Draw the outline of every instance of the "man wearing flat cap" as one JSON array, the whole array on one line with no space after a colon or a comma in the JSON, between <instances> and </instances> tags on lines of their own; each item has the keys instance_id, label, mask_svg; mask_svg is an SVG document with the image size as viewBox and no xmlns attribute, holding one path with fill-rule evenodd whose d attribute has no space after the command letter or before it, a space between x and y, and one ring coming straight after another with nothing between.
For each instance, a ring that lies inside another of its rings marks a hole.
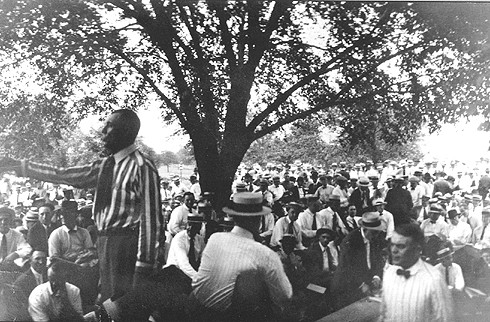
<instances>
[{"instance_id":1,"label":"man wearing flat cap","mask_svg":"<svg viewBox=\"0 0 490 322\"><path fill-rule=\"evenodd\" d=\"M0 210L0 267L5 270L12 264L14 260L20 257L26 257L31 253L31 248L24 238L23 234L11 228L15 213L12 209L5 207L1 207Z\"/></svg>"},{"instance_id":2,"label":"man wearing flat cap","mask_svg":"<svg viewBox=\"0 0 490 322\"><path fill-rule=\"evenodd\" d=\"M369 208L363 215L359 223L360 227L354 230L347 235L342 242L340 249L339 264L334 276L333 283L333 293L338 295L337 300L337 308L342 308L360 299L369 294L370 289L377 288L383 272L384 262L382 251L386 246L385 235L386 225L381 219L379 213L373 208Z\"/></svg>"},{"instance_id":3,"label":"man wearing flat cap","mask_svg":"<svg viewBox=\"0 0 490 322\"><path fill-rule=\"evenodd\" d=\"M216 233L211 236L204 250L197 276L193 279L191 299L194 303L193 316L203 320L235 320L238 316L242 317L252 313L247 311L250 306L262 306L270 301L280 307L284 307L292 295L292 287L286 275L278 255L268 248L254 241L254 236L258 234L261 216L271 213L271 209L262 205L263 199L261 194L244 192L234 195L232 207L224 207L223 211L234 218L235 226L230 233ZM259 320L265 318L267 309L262 307L254 313L260 312L259 316L250 317Z\"/></svg>"}]
</instances>

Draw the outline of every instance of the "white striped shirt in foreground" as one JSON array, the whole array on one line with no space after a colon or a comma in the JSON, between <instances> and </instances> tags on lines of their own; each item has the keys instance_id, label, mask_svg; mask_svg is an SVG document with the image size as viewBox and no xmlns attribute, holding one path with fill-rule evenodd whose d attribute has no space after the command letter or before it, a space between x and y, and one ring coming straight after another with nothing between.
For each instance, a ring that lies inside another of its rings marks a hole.
<instances>
[{"instance_id":1,"label":"white striped shirt in foreground","mask_svg":"<svg viewBox=\"0 0 490 322\"><path fill-rule=\"evenodd\" d=\"M411 275L408 279L396 273L401 267L394 265L390 265L385 271L383 278L383 287L381 311L382 317L382 321L410 322L419 321L453 321L452 302L451 295L445 282L438 270L431 265L419 259L409 270Z\"/></svg>"}]
</instances>

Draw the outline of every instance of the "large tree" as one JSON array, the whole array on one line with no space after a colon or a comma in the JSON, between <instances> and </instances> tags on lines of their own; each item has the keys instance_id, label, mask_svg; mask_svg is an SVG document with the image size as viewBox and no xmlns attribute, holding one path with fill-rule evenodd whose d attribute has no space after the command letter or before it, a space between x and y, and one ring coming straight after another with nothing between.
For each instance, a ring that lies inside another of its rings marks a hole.
<instances>
[{"instance_id":1,"label":"large tree","mask_svg":"<svg viewBox=\"0 0 490 322\"><path fill-rule=\"evenodd\" d=\"M82 116L88 113L109 111L116 106L138 107L152 100L159 100L166 120L176 119L191 139L204 190L215 191L222 201L226 199L236 169L252 142L292 122L316 114L326 123L339 125L348 135L357 135L349 127L363 121L363 114L379 114L368 119L384 127L380 134L394 141L412 136L424 122L435 129L441 120L449 121L462 114L477 114L486 108L488 55L484 50L487 45L486 21L488 5L327 2L260 1L116 0L105 1L93 0L2 0L0 7L0 49L7 57L7 69L29 66L41 89L58 104L64 103Z\"/></svg>"}]
</instances>

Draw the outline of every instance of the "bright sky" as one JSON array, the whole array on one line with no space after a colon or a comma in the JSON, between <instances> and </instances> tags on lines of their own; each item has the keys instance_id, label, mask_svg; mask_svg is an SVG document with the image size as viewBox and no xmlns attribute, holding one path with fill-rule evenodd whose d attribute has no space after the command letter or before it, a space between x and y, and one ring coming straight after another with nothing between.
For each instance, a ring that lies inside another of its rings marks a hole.
<instances>
[{"instance_id":1,"label":"bright sky","mask_svg":"<svg viewBox=\"0 0 490 322\"><path fill-rule=\"evenodd\" d=\"M455 125L443 125L441 131L431 135L427 135L421 147L424 154L430 159L444 160L449 161L455 159L466 162L474 161L482 157L490 157L489 149L490 145L490 133L476 130L482 120L474 119L470 122L461 122ZM144 142L158 153L164 151L169 151L176 152L183 147L188 141L188 136L180 134L174 135L179 128L178 124L168 125L164 123L157 106L146 110L142 110L138 112L142 123L140 134L143 138ZM82 131L87 132L91 127L98 128L99 124L96 116L82 121L81 126Z\"/></svg>"}]
</instances>

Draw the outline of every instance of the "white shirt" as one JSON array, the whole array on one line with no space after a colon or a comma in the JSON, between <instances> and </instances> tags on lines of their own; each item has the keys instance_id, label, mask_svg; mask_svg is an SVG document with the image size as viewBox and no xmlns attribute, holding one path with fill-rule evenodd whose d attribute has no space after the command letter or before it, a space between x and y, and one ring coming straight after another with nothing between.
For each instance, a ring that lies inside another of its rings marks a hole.
<instances>
[{"instance_id":1,"label":"white shirt","mask_svg":"<svg viewBox=\"0 0 490 322\"><path fill-rule=\"evenodd\" d=\"M34 288L29 297L29 306L28 311L34 321L48 321L58 319L61 311L61 301L59 297L54 296L50 283L46 282ZM65 283L68 299L72 306L81 316L83 315L81 298L79 288L69 283Z\"/></svg>"},{"instance_id":2,"label":"white shirt","mask_svg":"<svg viewBox=\"0 0 490 322\"><path fill-rule=\"evenodd\" d=\"M31 251L31 247L26 241L23 234L11 228L5 235L7 240L7 256L15 252L21 257L26 257ZM1 248L4 234L0 234L0 250Z\"/></svg>"},{"instance_id":3,"label":"white shirt","mask_svg":"<svg viewBox=\"0 0 490 322\"><path fill-rule=\"evenodd\" d=\"M282 244L280 242L284 235L288 233L289 223L290 225L291 221L287 215L278 219L274 227L271 238L270 245L273 246L278 246ZM302 239L301 228L296 220L293 224L293 234L297 241L295 249L301 250L305 249L302 243Z\"/></svg>"},{"instance_id":4,"label":"white shirt","mask_svg":"<svg viewBox=\"0 0 490 322\"><path fill-rule=\"evenodd\" d=\"M457 225L455 226L451 224L448 225L448 229L449 233L448 238L453 242L458 240L460 244L464 244L471 243L472 231L471 226L470 228L469 224L465 223L460 220L459 220Z\"/></svg>"},{"instance_id":5,"label":"white shirt","mask_svg":"<svg viewBox=\"0 0 490 322\"><path fill-rule=\"evenodd\" d=\"M189 190L189 191L193 193L196 200L199 200L201 195L201 188L199 182L195 182L197 183L192 184Z\"/></svg>"},{"instance_id":6,"label":"white shirt","mask_svg":"<svg viewBox=\"0 0 490 322\"><path fill-rule=\"evenodd\" d=\"M54 256L69 259L75 259L79 253L93 247L93 244L88 230L75 226L71 231L64 225L57 228L51 233L48 240L49 252L50 257Z\"/></svg>"},{"instance_id":7,"label":"white shirt","mask_svg":"<svg viewBox=\"0 0 490 322\"><path fill-rule=\"evenodd\" d=\"M437 234L441 234L447 237L448 237L448 225L446 222L438 220L434 223L431 222L430 218L427 219L426 219L421 223L420 227L423 231L426 237Z\"/></svg>"},{"instance_id":8,"label":"white shirt","mask_svg":"<svg viewBox=\"0 0 490 322\"><path fill-rule=\"evenodd\" d=\"M335 215L337 219L338 225L341 229L342 233L344 233L346 236L349 232L345 226L345 225L341 219L339 214L334 212L330 207L323 209L317 214L322 218L324 218L324 222L323 226L317 228L327 228L333 230L337 230L332 226L334 225L334 221L333 220Z\"/></svg>"},{"instance_id":9,"label":"white shirt","mask_svg":"<svg viewBox=\"0 0 490 322\"><path fill-rule=\"evenodd\" d=\"M174 235L181 231L186 229L187 225L187 218L190 212L188 208L187 208L184 204L177 207L172 211L168 225L168 231L173 235ZM192 209L192 213L197 216L197 211L194 209Z\"/></svg>"},{"instance_id":10,"label":"white shirt","mask_svg":"<svg viewBox=\"0 0 490 322\"><path fill-rule=\"evenodd\" d=\"M400 266L392 265L386 268L383 278L381 314L382 314L382 321L404 322L435 321L453 321L452 300L449 290L443 278L438 270L431 265L419 259L413 266L408 269L411 277L407 278L396 273Z\"/></svg>"},{"instance_id":11,"label":"white shirt","mask_svg":"<svg viewBox=\"0 0 490 322\"><path fill-rule=\"evenodd\" d=\"M326 187L320 186L316 191L314 195L319 198L320 201L324 204L328 202L329 198L329 197L332 193L334 189L334 186L330 185L327 184Z\"/></svg>"},{"instance_id":12,"label":"white shirt","mask_svg":"<svg viewBox=\"0 0 490 322\"><path fill-rule=\"evenodd\" d=\"M188 276L192 279L198 273L192 266L189 261L188 255L190 246L190 238L186 230L183 230L175 235L172 239L168 255L167 261L165 267L169 266L174 265L180 269ZM204 238L201 235L197 234L194 238L194 246L196 258L200 259L203 250L205 246Z\"/></svg>"},{"instance_id":13,"label":"white shirt","mask_svg":"<svg viewBox=\"0 0 490 322\"><path fill-rule=\"evenodd\" d=\"M422 196L424 195L425 189L419 185L418 185L413 189L410 187L408 187L408 191L410 192L412 198L413 206L418 206L422 204Z\"/></svg>"},{"instance_id":14,"label":"white shirt","mask_svg":"<svg viewBox=\"0 0 490 322\"><path fill-rule=\"evenodd\" d=\"M340 206L343 207L347 207L349 203L349 200L350 194L349 194L347 189L344 190L339 187L341 186L336 186L332 192L331 194L340 196Z\"/></svg>"},{"instance_id":15,"label":"white shirt","mask_svg":"<svg viewBox=\"0 0 490 322\"><path fill-rule=\"evenodd\" d=\"M448 272L449 283L446 285L451 289L455 289L459 291L462 291L465 285L465 283L463 275L461 268L458 264L454 263L450 264L452 265L446 268L441 262L434 267L438 269L441 275L446 282L447 282L446 277L446 269Z\"/></svg>"},{"instance_id":16,"label":"white shirt","mask_svg":"<svg viewBox=\"0 0 490 322\"><path fill-rule=\"evenodd\" d=\"M330 252L332 259L332 263L336 268L338 265L338 252L334 241L331 241L327 246L330 251ZM329 271L334 268L329 268L328 255L328 254L325 248L320 244L322 243L318 243L322 252L323 256L323 271Z\"/></svg>"},{"instance_id":17,"label":"white shirt","mask_svg":"<svg viewBox=\"0 0 490 322\"><path fill-rule=\"evenodd\" d=\"M259 230L261 238L262 237L271 236L274 228L275 222L274 215L271 213L269 213L260 218L260 225ZM265 223L265 226L263 226L263 223Z\"/></svg>"},{"instance_id":18,"label":"white shirt","mask_svg":"<svg viewBox=\"0 0 490 322\"><path fill-rule=\"evenodd\" d=\"M286 275L282 264L278 255L269 248L254 241L252 233L236 225L230 233L216 233L211 236L204 250L199 270L192 283L194 297L204 306L219 311L226 311L231 305L236 279L243 272L255 272L266 287L273 302L281 308L292 296L292 287Z\"/></svg>"},{"instance_id":19,"label":"white shirt","mask_svg":"<svg viewBox=\"0 0 490 322\"><path fill-rule=\"evenodd\" d=\"M387 228L386 229L386 239L388 240L392 236L394 229L394 220L393 215L389 212L385 210L383 210L381 217L380 215L380 220L384 222L385 222Z\"/></svg>"},{"instance_id":20,"label":"white shirt","mask_svg":"<svg viewBox=\"0 0 490 322\"><path fill-rule=\"evenodd\" d=\"M306 237L310 238L315 237L316 233L316 230L312 230L313 220L313 218L314 214L308 209L305 210L305 211L299 214L298 219L298 223L301 228L304 237ZM324 227L325 221L325 220L324 216L320 215L320 212L315 215L316 227L318 229Z\"/></svg>"},{"instance_id":21,"label":"white shirt","mask_svg":"<svg viewBox=\"0 0 490 322\"><path fill-rule=\"evenodd\" d=\"M280 184L276 187L277 186L273 185L269 187L269 191L272 192L273 196L273 200L274 202L277 201L282 198L285 192L285 188Z\"/></svg>"}]
</instances>

